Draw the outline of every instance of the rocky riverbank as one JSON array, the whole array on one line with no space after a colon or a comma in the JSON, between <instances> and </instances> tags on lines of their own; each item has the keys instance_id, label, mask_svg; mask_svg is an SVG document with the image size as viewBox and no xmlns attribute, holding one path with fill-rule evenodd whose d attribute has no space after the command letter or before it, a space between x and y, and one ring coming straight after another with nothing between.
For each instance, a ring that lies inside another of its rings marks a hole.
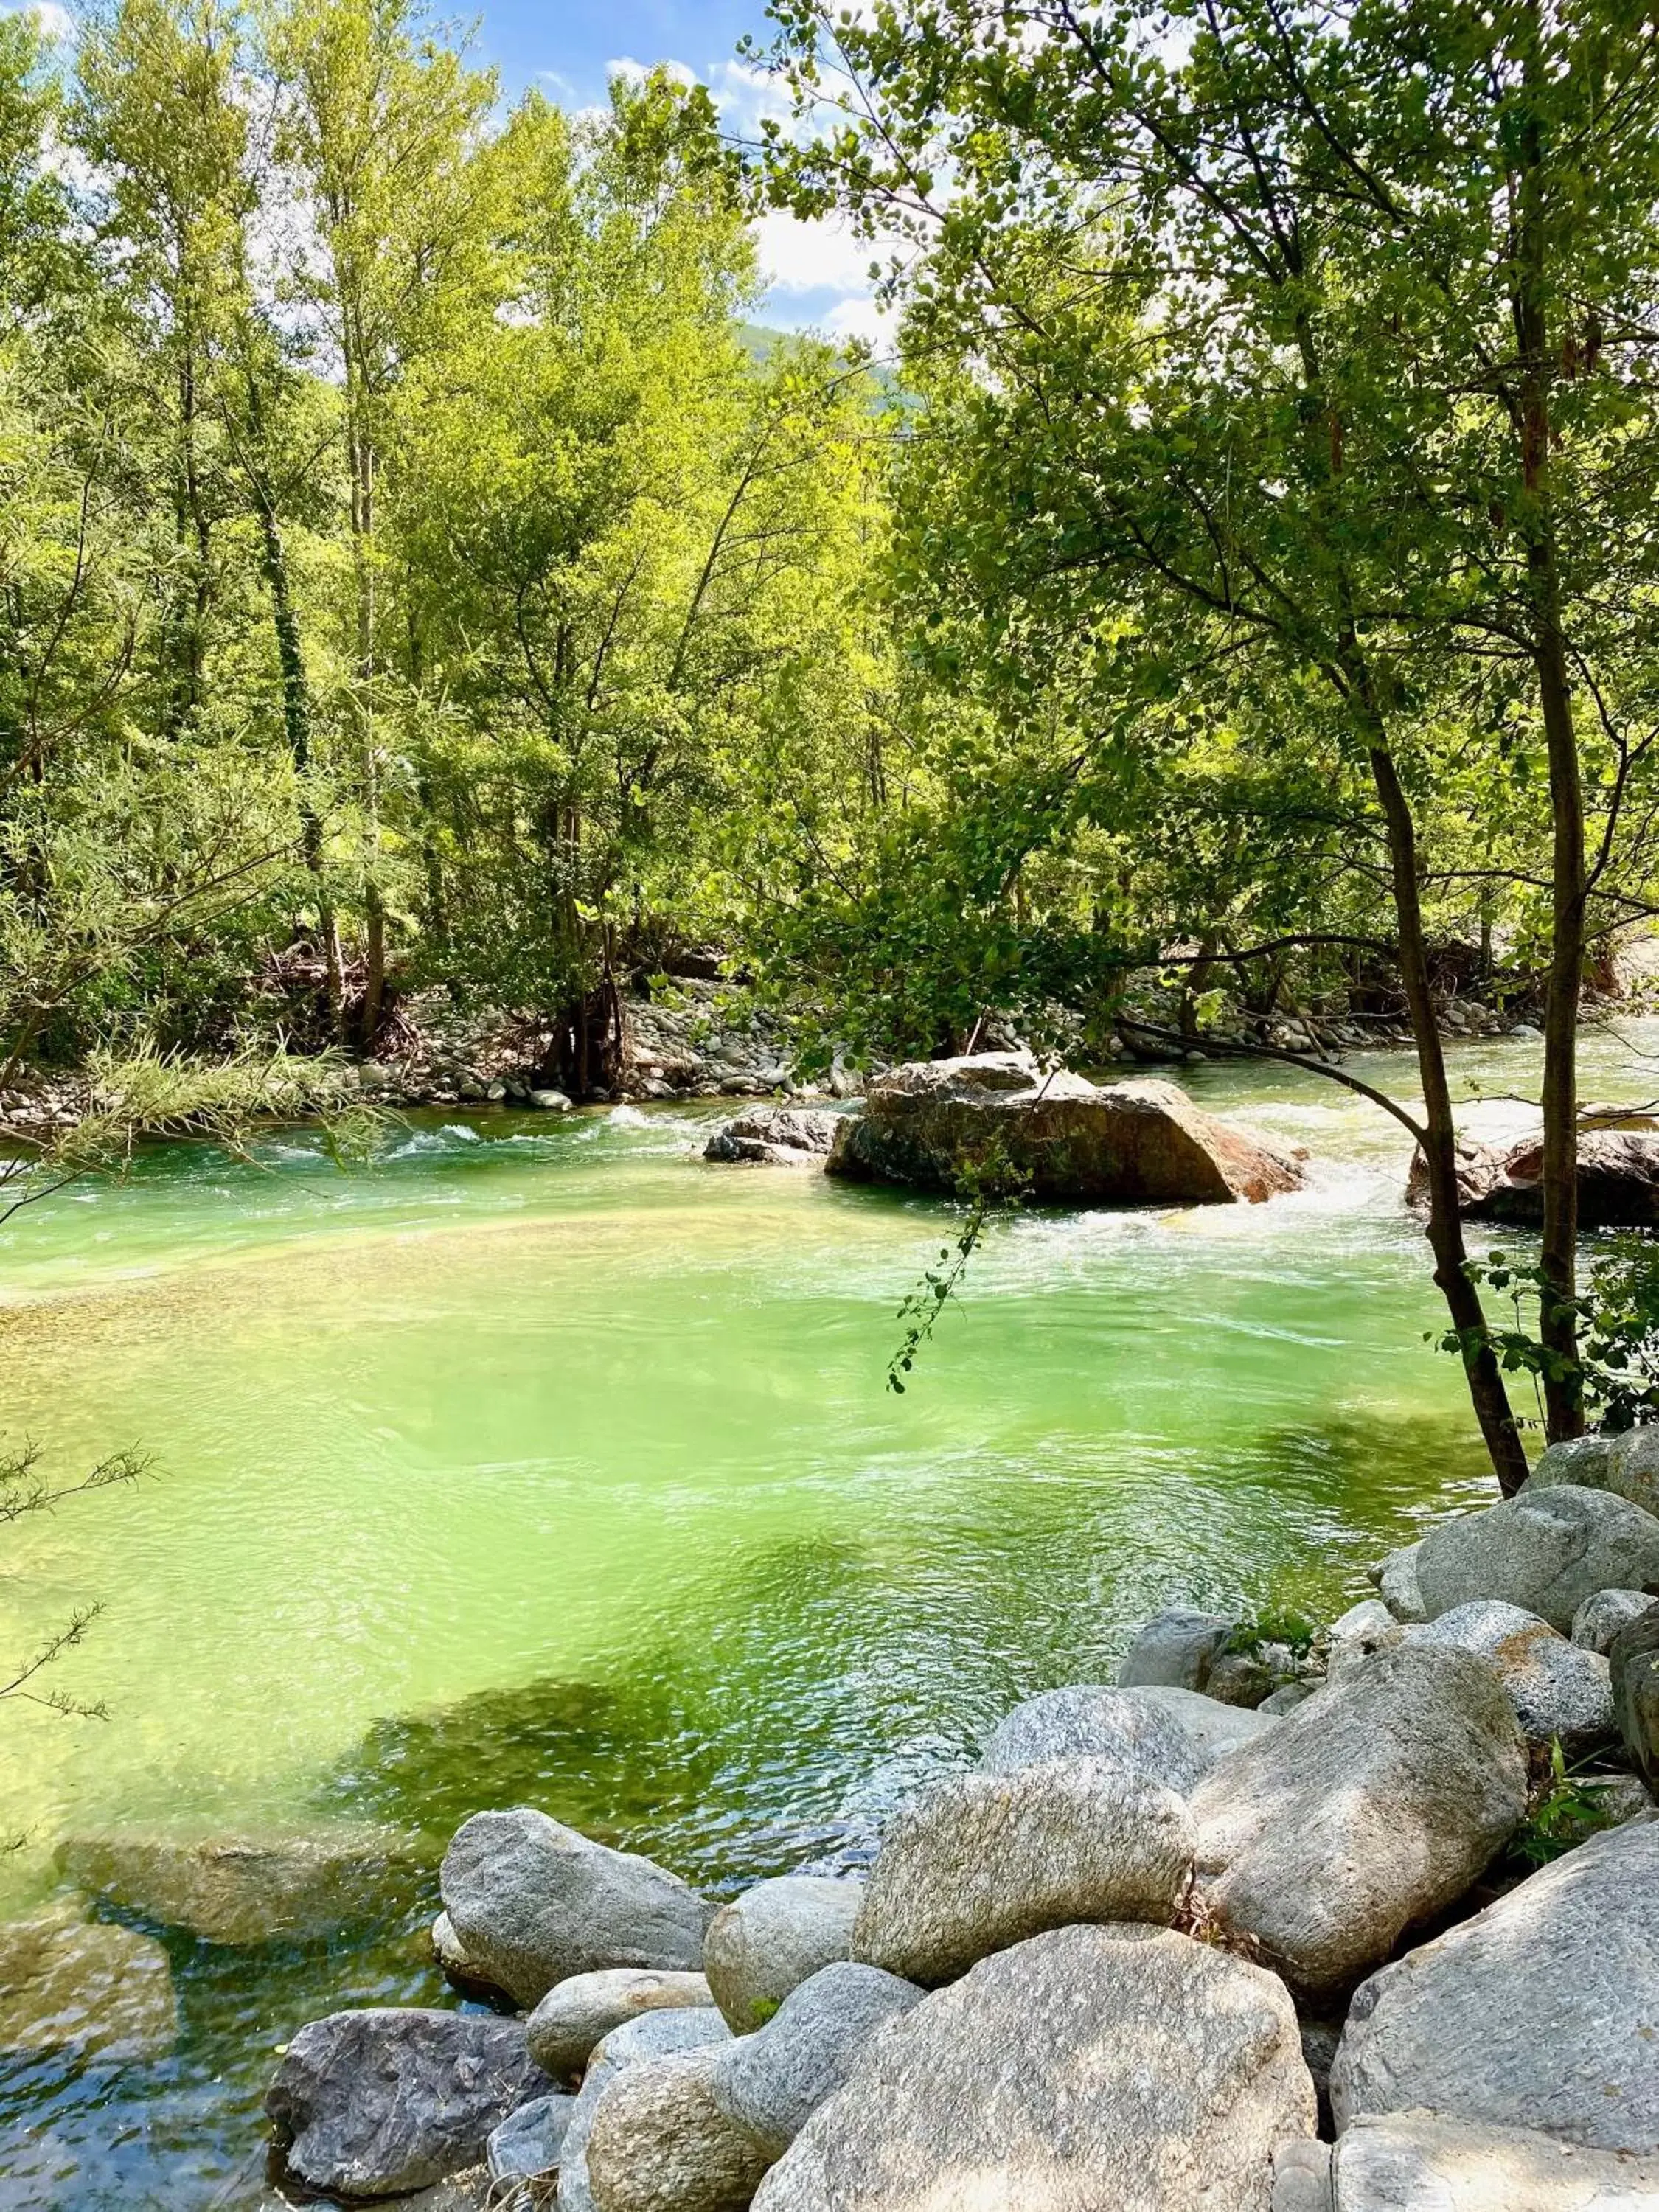
<instances>
[{"instance_id":1,"label":"rocky riverbank","mask_svg":"<svg viewBox=\"0 0 1659 2212\"><path fill-rule=\"evenodd\" d=\"M1614 2212L1659 2196L1659 1443L1644 1431L1550 1451L1518 1498L1446 1521L1375 1568L1376 1593L1327 1626L1172 1610L1141 1626L1110 1685L1087 1681L1028 1697L987 1733L976 1758L903 1803L860 1874L772 1878L718 1905L659 1864L589 1838L529 1805L475 1812L441 1847L432 1947L459 2003L353 2008L270 2026L283 2043L267 2097L276 2171L270 2197L511 2212ZM178 2032L165 1947L130 1920L238 1947L336 1931L342 1983L350 1986L352 1929L422 1894L435 1856L420 1835L340 1828L285 1843L195 1842L154 1831L66 1842L59 1862L76 1887L0 1938L0 2045L40 2054L73 2021L81 2056L155 2060Z\"/></svg>"}]
</instances>

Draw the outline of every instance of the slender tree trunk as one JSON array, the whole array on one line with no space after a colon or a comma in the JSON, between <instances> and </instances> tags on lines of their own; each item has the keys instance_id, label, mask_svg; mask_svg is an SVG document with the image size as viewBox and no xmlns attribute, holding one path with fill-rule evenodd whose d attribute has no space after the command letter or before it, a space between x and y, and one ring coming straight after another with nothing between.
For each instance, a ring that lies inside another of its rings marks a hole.
<instances>
[{"instance_id":1,"label":"slender tree trunk","mask_svg":"<svg viewBox=\"0 0 1659 2212\"><path fill-rule=\"evenodd\" d=\"M1462 1345L1471 1401L1503 1494L1513 1496L1528 1474L1526 1455L1489 1337L1480 1293L1466 1271L1467 1253L1458 1201L1455 1124L1442 1045L1436 1020L1421 912L1415 828L1390 752L1378 733L1370 747L1370 764L1387 829L1399 942L1399 958L1411 1017L1424 1092L1424 1150L1429 1194L1428 1235L1435 1261L1435 1278Z\"/></svg>"}]
</instances>

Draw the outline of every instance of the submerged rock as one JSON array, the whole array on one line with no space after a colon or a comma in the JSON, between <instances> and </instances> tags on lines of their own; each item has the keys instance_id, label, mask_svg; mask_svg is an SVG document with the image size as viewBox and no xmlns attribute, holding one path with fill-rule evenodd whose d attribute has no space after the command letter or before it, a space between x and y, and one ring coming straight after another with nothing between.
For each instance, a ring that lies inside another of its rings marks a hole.
<instances>
[{"instance_id":1,"label":"submerged rock","mask_svg":"<svg viewBox=\"0 0 1659 2212\"><path fill-rule=\"evenodd\" d=\"M708 1143L703 1156L708 1161L794 1166L820 1166L830 1153L839 1115L829 1110L769 1107L753 1109L725 1125Z\"/></svg>"},{"instance_id":2,"label":"submerged rock","mask_svg":"<svg viewBox=\"0 0 1659 2212\"><path fill-rule=\"evenodd\" d=\"M416 1832L371 1826L340 1824L301 1832L208 1833L170 1826L124 1828L67 1838L58 1849L58 1863L80 1886L105 1901L211 1942L234 1946L320 1936L356 1921L396 1915L412 1907L430 1870L435 1850Z\"/></svg>"},{"instance_id":3,"label":"submerged rock","mask_svg":"<svg viewBox=\"0 0 1659 2212\"><path fill-rule=\"evenodd\" d=\"M1659 1586L1659 1520L1611 1492L1563 1485L1522 1494L1480 1511L1458 1516L1435 1528L1422 1540L1418 1557L1418 1581L1428 1620L1479 1599L1498 1599L1536 1615L1565 1634L1583 1601L1602 1589Z\"/></svg>"},{"instance_id":4,"label":"submerged rock","mask_svg":"<svg viewBox=\"0 0 1659 2212\"><path fill-rule=\"evenodd\" d=\"M311 2189L349 2197L391 2197L423 2188L482 2161L489 2136L513 2112L546 2088L546 2080L528 2054L522 2022L489 2015L392 2008L342 2012L305 2025L289 2045L264 2100L289 2172Z\"/></svg>"},{"instance_id":5,"label":"submerged rock","mask_svg":"<svg viewBox=\"0 0 1659 2212\"><path fill-rule=\"evenodd\" d=\"M1508 1698L1491 1667L1463 1651L1404 1644L1351 1665L1338 1680L1215 1769L1193 1796L1198 1875L1206 1903L1225 1932L1253 1941L1264 1960L1307 1996L1335 1995L1389 1955L1407 1927L1443 1910L1463 1894L1521 1822L1526 1809L1527 1769L1522 1739Z\"/></svg>"},{"instance_id":6,"label":"submerged rock","mask_svg":"<svg viewBox=\"0 0 1659 2212\"><path fill-rule=\"evenodd\" d=\"M714 1999L705 1976L696 1972L617 1968L574 1975L556 1984L538 2004L526 2024L529 2046L538 2064L554 2079L579 2077L596 2045L614 2029L647 2012L712 2007Z\"/></svg>"},{"instance_id":7,"label":"submerged rock","mask_svg":"<svg viewBox=\"0 0 1659 2212\"><path fill-rule=\"evenodd\" d=\"M0 1925L0 2055L20 2057L58 2051L110 2063L151 2060L168 2054L178 2039L179 2014L167 1955L159 1942L132 1929L93 1923L64 1908Z\"/></svg>"},{"instance_id":8,"label":"submerged rock","mask_svg":"<svg viewBox=\"0 0 1659 2212\"><path fill-rule=\"evenodd\" d=\"M691 1971L701 1968L704 1932L713 1908L678 1877L645 1858L599 1844L531 1808L477 1814L459 1828L445 1856L440 1878L444 1907L466 1955L490 1981L523 2005L535 2005L555 1984L568 1977L617 1966Z\"/></svg>"},{"instance_id":9,"label":"submerged rock","mask_svg":"<svg viewBox=\"0 0 1659 2212\"><path fill-rule=\"evenodd\" d=\"M958 1774L934 1784L896 1817L871 1872L854 1932L854 1957L925 1986L950 1981L988 1954L1070 1922L1168 1922L1174 1917L1192 1869L1194 1830L1182 1798L1102 1759L1058 1759L1004 1774Z\"/></svg>"},{"instance_id":10,"label":"submerged rock","mask_svg":"<svg viewBox=\"0 0 1659 2212\"><path fill-rule=\"evenodd\" d=\"M1080 1686L1037 1693L1007 1715L988 1738L980 1761L981 1771L1001 1773L1057 1758L1087 1757L1103 1759L1184 1796L1224 1752L1271 1726L1271 1718L1179 1688L1146 1686L1127 1689Z\"/></svg>"},{"instance_id":11,"label":"submerged rock","mask_svg":"<svg viewBox=\"0 0 1659 2212\"><path fill-rule=\"evenodd\" d=\"M964 1978L881 2028L839 2092L820 2106L759 2187L756 2212L1060 2212L1062 2206L1136 2212L1267 2212L1272 2147L1285 2136L1313 2134L1316 2106L1289 1996L1276 1977L1192 1939L1148 1927L1070 1926L1035 1938L981 1962Z\"/></svg>"},{"instance_id":12,"label":"submerged rock","mask_svg":"<svg viewBox=\"0 0 1659 2212\"><path fill-rule=\"evenodd\" d=\"M1339 2130L1363 2114L1429 2108L1453 2119L1503 2127L1528 2127L1595 2148L1646 2154L1659 2148L1659 1826L1640 1820L1595 1837L1538 1872L1481 1912L1372 1976L1355 1993L1332 2075L1332 2098Z\"/></svg>"},{"instance_id":13,"label":"submerged rock","mask_svg":"<svg viewBox=\"0 0 1659 2212\"><path fill-rule=\"evenodd\" d=\"M844 1961L825 1967L791 1992L770 2022L757 2033L739 2037L720 2051L712 2079L714 2093L721 2107L774 2158L781 2156L813 2112L842 2086L862 2051L880 2027L920 2003L924 1992L911 1984L874 1966Z\"/></svg>"},{"instance_id":14,"label":"submerged rock","mask_svg":"<svg viewBox=\"0 0 1659 2212\"><path fill-rule=\"evenodd\" d=\"M965 1170L988 1165L1014 1176L1025 1194L1035 1200L1088 1203L1182 1205L1265 1200L1302 1186L1301 1169L1273 1148L1202 1111L1181 1090L1168 1083L1132 1082L1102 1088L1066 1071L1047 1075L1024 1053L1000 1053L907 1065L871 1084L862 1113L837 1127L828 1171L848 1179L889 1181L953 1191Z\"/></svg>"},{"instance_id":15,"label":"submerged rock","mask_svg":"<svg viewBox=\"0 0 1659 2212\"><path fill-rule=\"evenodd\" d=\"M588 2185L596 2212L744 2212L770 2160L756 2140L722 2108L714 2094L713 2077L720 2053L696 2051L637 2064L621 2072L607 2087L595 2106L586 2152Z\"/></svg>"},{"instance_id":16,"label":"submerged rock","mask_svg":"<svg viewBox=\"0 0 1659 2212\"><path fill-rule=\"evenodd\" d=\"M865 1890L859 1881L792 1875L759 1883L720 1909L709 1924L704 1945L704 1968L711 1994L731 2027L739 2033L758 2027L775 2013L791 1991L826 1966L850 1956L854 1927Z\"/></svg>"},{"instance_id":17,"label":"submerged rock","mask_svg":"<svg viewBox=\"0 0 1659 2212\"><path fill-rule=\"evenodd\" d=\"M1558 1738L1567 1757L1576 1757L1606 1742L1613 1732L1613 1707L1608 1661L1564 1638L1546 1622L1515 1606L1489 1600L1465 1604L1405 1632L1416 1643L1455 1646L1482 1658L1495 1669L1510 1698L1522 1733L1529 1743L1546 1747Z\"/></svg>"}]
</instances>

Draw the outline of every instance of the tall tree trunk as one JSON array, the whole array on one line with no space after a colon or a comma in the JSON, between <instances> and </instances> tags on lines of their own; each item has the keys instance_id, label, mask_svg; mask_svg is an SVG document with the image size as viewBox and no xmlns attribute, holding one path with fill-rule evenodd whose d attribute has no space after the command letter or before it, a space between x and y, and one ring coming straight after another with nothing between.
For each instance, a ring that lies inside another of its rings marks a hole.
<instances>
[{"instance_id":1,"label":"tall tree trunk","mask_svg":"<svg viewBox=\"0 0 1659 2212\"><path fill-rule=\"evenodd\" d=\"M1424 1146L1429 1195L1428 1235L1436 1265L1434 1276L1464 1350L1465 1368L1474 1408L1503 1493L1513 1496L1528 1474L1527 1458L1490 1338L1479 1292L1465 1269L1468 1256L1458 1201L1455 1124L1442 1045L1435 1014L1421 912L1415 826L1393 758L1379 731L1369 748L1370 764L1387 830L1402 977L1408 1002L1424 1093Z\"/></svg>"}]
</instances>

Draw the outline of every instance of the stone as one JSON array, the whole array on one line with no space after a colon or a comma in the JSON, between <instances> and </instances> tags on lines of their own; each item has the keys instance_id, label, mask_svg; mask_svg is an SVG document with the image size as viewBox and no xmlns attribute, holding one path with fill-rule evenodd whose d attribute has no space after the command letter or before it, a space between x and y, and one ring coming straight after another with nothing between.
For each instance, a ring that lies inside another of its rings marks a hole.
<instances>
[{"instance_id":1,"label":"stone","mask_svg":"<svg viewBox=\"0 0 1659 2212\"><path fill-rule=\"evenodd\" d=\"M443 1905L464 1950L488 1978L522 2005L535 2006L555 1984L572 1976L619 1966L691 1972L701 1968L703 1936L713 1909L680 1879L642 1856L604 1847L532 1808L480 1813L463 1824L446 1852L440 1877Z\"/></svg>"},{"instance_id":2,"label":"stone","mask_svg":"<svg viewBox=\"0 0 1659 2212\"><path fill-rule=\"evenodd\" d=\"M1453 1608L1433 1621L1404 1632L1415 1643L1455 1646L1485 1659L1499 1675L1528 1743L1546 1747L1559 1738L1565 1754L1572 1759L1605 1743L1613 1734L1613 1711L1608 1660L1566 1639L1534 1614L1497 1601L1480 1601Z\"/></svg>"},{"instance_id":3,"label":"stone","mask_svg":"<svg viewBox=\"0 0 1659 2212\"><path fill-rule=\"evenodd\" d=\"M529 1090L526 1095L526 1103L534 1109L562 1114L571 1110L572 1102L567 1094L554 1088L538 1087Z\"/></svg>"},{"instance_id":4,"label":"stone","mask_svg":"<svg viewBox=\"0 0 1659 2212\"><path fill-rule=\"evenodd\" d=\"M1659 1788L1659 1604L1653 1605L1616 1632L1607 1650L1615 1724L1630 1758L1650 1789Z\"/></svg>"},{"instance_id":5,"label":"stone","mask_svg":"<svg viewBox=\"0 0 1659 2212\"><path fill-rule=\"evenodd\" d=\"M1578 1141L1578 1220L1582 1230L1659 1225L1659 1138L1641 1132L1581 1128ZM1533 1228L1542 1225L1542 1137L1533 1134L1502 1149L1465 1138L1458 1142L1457 1176L1460 1212L1469 1218ZM1409 1202L1422 1205L1426 1197L1426 1172L1419 1152L1413 1164L1407 1186Z\"/></svg>"},{"instance_id":6,"label":"stone","mask_svg":"<svg viewBox=\"0 0 1659 2212\"><path fill-rule=\"evenodd\" d=\"M1503 1686L1488 1664L1462 1651L1406 1644L1365 1659L1211 1772L1190 1801L1198 1834L1197 1870L1205 1907L1230 1937L1247 1939L1305 1997L1335 1996L1389 1954L1404 1930L1456 1902L1521 1823L1527 1808L1527 1764L1521 1735Z\"/></svg>"},{"instance_id":7,"label":"stone","mask_svg":"<svg viewBox=\"0 0 1659 2212\"><path fill-rule=\"evenodd\" d=\"M855 1880L790 1875L758 1883L719 1910L709 1924L704 1945L704 1971L713 1998L733 2031L741 2033L763 2025L793 1990L829 1964L848 1958L864 1886Z\"/></svg>"},{"instance_id":8,"label":"stone","mask_svg":"<svg viewBox=\"0 0 1659 2212\"><path fill-rule=\"evenodd\" d=\"M1648 1592L1630 1590L1602 1590L1588 1598L1575 1614L1571 1629L1571 1641L1585 1649L1607 1655L1616 1635L1656 1603Z\"/></svg>"},{"instance_id":9,"label":"stone","mask_svg":"<svg viewBox=\"0 0 1659 2212\"><path fill-rule=\"evenodd\" d=\"M854 1931L853 1957L927 1987L952 1980L981 1958L1051 1928L1079 1922L1170 1922L1185 1892L1193 1861L1194 1827L1182 1798L1103 1759L1054 1760L1005 1774L964 1773L937 1783L896 1816L871 1871Z\"/></svg>"},{"instance_id":10,"label":"stone","mask_svg":"<svg viewBox=\"0 0 1659 2212\"><path fill-rule=\"evenodd\" d=\"M1382 1562L1377 1575L1381 1600L1397 1620L1410 1624L1426 1619L1418 1575L1418 1567L1422 1540L1389 1554Z\"/></svg>"},{"instance_id":11,"label":"stone","mask_svg":"<svg viewBox=\"0 0 1659 2212\"><path fill-rule=\"evenodd\" d=\"M1328 1668L1328 1679L1335 1680L1345 1668L1399 1643L1405 1631L1389 1607L1380 1598L1364 1601L1352 1607L1332 1624L1328 1632L1329 1656Z\"/></svg>"},{"instance_id":12,"label":"stone","mask_svg":"<svg viewBox=\"0 0 1659 2212\"><path fill-rule=\"evenodd\" d=\"M1279 1685L1279 1679L1265 1652L1223 1650L1217 1655L1210 1668L1205 1694L1235 1709L1258 1710Z\"/></svg>"},{"instance_id":13,"label":"stone","mask_svg":"<svg viewBox=\"0 0 1659 2212\"><path fill-rule=\"evenodd\" d=\"M1029 1054L994 1053L904 1066L870 1083L862 1112L839 1122L828 1165L830 1175L854 1180L879 1180L955 1191L964 1172L993 1159L1018 1176L1024 1194L1037 1202L1181 1205L1262 1200L1302 1186L1301 1169L1266 1143L1204 1113L1177 1086L1163 1082L1129 1082L1102 1088L1064 1070L1045 1075Z\"/></svg>"},{"instance_id":14,"label":"stone","mask_svg":"<svg viewBox=\"0 0 1659 2212\"><path fill-rule=\"evenodd\" d=\"M615 2079L626 2069L647 2062L730 2042L731 2032L715 2008L711 2006L677 2010L652 2010L611 2031L593 2051L565 2134L561 2153L558 2212L596 2212L587 2168L587 2148L598 2103Z\"/></svg>"},{"instance_id":15,"label":"stone","mask_svg":"<svg viewBox=\"0 0 1659 2212\"><path fill-rule=\"evenodd\" d=\"M552 2094L536 2097L519 2108L489 2134L486 2147L486 2163L489 2180L495 2182L550 2175L557 2170L562 2146L577 2100L573 2095Z\"/></svg>"},{"instance_id":16,"label":"stone","mask_svg":"<svg viewBox=\"0 0 1659 2212\"><path fill-rule=\"evenodd\" d=\"M714 1999L702 1973L618 1968L574 1975L556 1984L535 2008L526 2025L530 2052L550 2077L556 2080L580 2077L595 2046L613 2029L647 2011L712 2006Z\"/></svg>"},{"instance_id":17,"label":"stone","mask_svg":"<svg viewBox=\"0 0 1659 2212\"><path fill-rule=\"evenodd\" d=\"M1476 1599L1499 1599L1539 1616L1565 1634L1583 1601L1601 1589L1659 1587L1659 1520L1613 1493L1563 1485L1529 1492L1437 1525L1421 1541L1417 1577L1429 1620Z\"/></svg>"},{"instance_id":18,"label":"stone","mask_svg":"<svg viewBox=\"0 0 1659 2212\"><path fill-rule=\"evenodd\" d=\"M289 2175L313 2190L349 2197L392 2197L428 2186L483 2160L489 2136L510 2114L548 2087L526 2049L523 2022L486 2014L392 2008L340 2012L302 2027L287 2047L264 2100Z\"/></svg>"},{"instance_id":19,"label":"stone","mask_svg":"<svg viewBox=\"0 0 1659 2212\"><path fill-rule=\"evenodd\" d=\"M1522 1495L1564 1485L1602 1491L1623 1497L1659 1518L1659 1426L1642 1426L1619 1436L1591 1435L1556 1444L1547 1449L1522 1486Z\"/></svg>"},{"instance_id":20,"label":"stone","mask_svg":"<svg viewBox=\"0 0 1659 2212\"><path fill-rule=\"evenodd\" d=\"M588 2183L596 2212L745 2212L769 2161L764 2150L716 2101L712 2078L720 2054L702 2050L639 2064L620 2073L597 2102L586 2150Z\"/></svg>"},{"instance_id":21,"label":"stone","mask_svg":"<svg viewBox=\"0 0 1659 2212\"><path fill-rule=\"evenodd\" d=\"M1295 2138L1274 2147L1272 2165L1271 2212L1333 2212L1332 2151L1328 2143Z\"/></svg>"},{"instance_id":22,"label":"stone","mask_svg":"<svg viewBox=\"0 0 1659 2212\"><path fill-rule=\"evenodd\" d=\"M1503 2127L1528 2127L1586 2147L1647 2154L1659 2148L1659 1825L1639 1821L1601 1833L1546 1866L1480 1912L1371 1976L1355 1993L1332 2075L1332 2100L1339 2132L1364 2114L1428 2108L1453 2118Z\"/></svg>"},{"instance_id":23,"label":"stone","mask_svg":"<svg viewBox=\"0 0 1659 2212\"><path fill-rule=\"evenodd\" d=\"M484 1997L504 1996L507 1993L497 1990L467 1953L456 1935L447 1912L438 1912L428 1933L434 1960L450 1984L465 1994Z\"/></svg>"},{"instance_id":24,"label":"stone","mask_svg":"<svg viewBox=\"0 0 1659 2212\"><path fill-rule=\"evenodd\" d=\"M1316 1693L1316 1686L1310 1681L1298 1680L1285 1683L1269 1695L1255 1711L1264 1717L1279 1717L1293 1711Z\"/></svg>"},{"instance_id":25,"label":"stone","mask_svg":"<svg viewBox=\"0 0 1659 2212\"><path fill-rule=\"evenodd\" d=\"M178 2008L167 1955L160 1942L135 1930L87 1921L75 1907L62 1907L0 1925L0 2055L16 2058L59 2052L108 2063L150 2061L167 2055L179 2038Z\"/></svg>"},{"instance_id":26,"label":"stone","mask_svg":"<svg viewBox=\"0 0 1659 2212\"><path fill-rule=\"evenodd\" d=\"M1213 1665L1238 1626L1238 1620L1174 1607L1159 1613L1142 1626L1118 1670L1119 1687L1172 1686L1199 1693L1206 1691Z\"/></svg>"},{"instance_id":27,"label":"stone","mask_svg":"<svg viewBox=\"0 0 1659 2212\"><path fill-rule=\"evenodd\" d=\"M1334 2212L1639 2212L1659 2209L1659 2160L1585 2148L1537 2132L1462 2122L1425 2111L1357 2119L1336 2144L1332 2162ZM1284 2212L1275 2197L1273 2212Z\"/></svg>"},{"instance_id":28,"label":"stone","mask_svg":"<svg viewBox=\"0 0 1659 2212\"><path fill-rule=\"evenodd\" d=\"M866 2047L842 2090L818 2108L759 2187L754 2212L1267 2212L1271 2149L1282 2138L1314 2131L1314 2088L1300 2052L1294 2011L1282 1983L1261 1969L1183 1936L1143 1926L1067 1926L1001 1952L882 2029Z\"/></svg>"},{"instance_id":29,"label":"stone","mask_svg":"<svg viewBox=\"0 0 1659 2212\"><path fill-rule=\"evenodd\" d=\"M750 1109L722 1127L705 1146L704 1158L714 1162L821 1167L828 1157L840 1116L826 1109L765 1107Z\"/></svg>"},{"instance_id":30,"label":"stone","mask_svg":"<svg viewBox=\"0 0 1659 2212\"><path fill-rule=\"evenodd\" d=\"M428 1875L434 1852L419 1835L391 1828L344 1824L300 1832L207 1833L172 1826L125 1827L66 1838L58 1848L57 1863L79 1885L100 1900L216 1944L246 1947L274 1940L309 1940L359 1921L398 1916L413 1906Z\"/></svg>"},{"instance_id":31,"label":"stone","mask_svg":"<svg viewBox=\"0 0 1659 2212\"><path fill-rule=\"evenodd\" d=\"M788 1994L775 2017L757 2033L739 2037L720 2051L712 2081L716 2102L774 2159L781 2155L817 2106L842 2086L865 2046L881 2027L921 2002L923 1992L910 1983L869 1965L845 1962L828 1966Z\"/></svg>"},{"instance_id":32,"label":"stone","mask_svg":"<svg viewBox=\"0 0 1659 2212\"><path fill-rule=\"evenodd\" d=\"M1103 1759L1184 1796L1224 1752L1270 1724L1250 1711L1179 1689L1145 1687L1125 1690L1097 1686L1079 1686L1042 1692L1027 1699L1004 1718L988 1741L979 1763L981 1771L1005 1772L1057 1758L1089 1757Z\"/></svg>"}]
</instances>

